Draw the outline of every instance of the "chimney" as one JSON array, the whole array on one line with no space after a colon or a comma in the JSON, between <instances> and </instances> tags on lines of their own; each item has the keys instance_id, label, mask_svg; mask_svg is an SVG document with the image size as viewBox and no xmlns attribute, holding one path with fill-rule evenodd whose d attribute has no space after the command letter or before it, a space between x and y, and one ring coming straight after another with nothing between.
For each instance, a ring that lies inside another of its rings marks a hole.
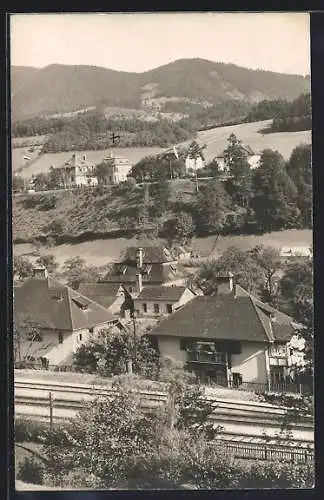
<instances>
[{"instance_id":1,"label":"chimney","mask_svg":"<svg viewBox=\"0 0 324 500\"><path fill-rule=\"evenodd\" d=\"M143 250L142 248L138 248L136 251L136 265L138 269L141 269L143 266Z\"/></svg>"},{"instance_id":2,"label":"chimney","mask_svg":"<svg viewBox=\"0 0 324 500\"><path fill-rule=\"evenodd\" d=\"M42 265L35 265L33 268L33 277L39 279L47 279L48 275L48 273L46 267Z\"/></svg>"},{"instance_id":3,"label":"chimney","mask_svg":"<svg viewBox=\"0 0 324 500\"><path fill-rule=\"evenodd\" d=\"M230 294L234 292L234 275L230 272L228 272L228 273L221 276L217 276L217 294Z\"/></svg>"},{"instance_id":4,"label":"chimney","mask_svg":"<svg viewBox=\"0 0 324 500\"><path fill-rule=\"evenodd\" d=\"M139 273L137 275L136 273L137 281L137 286L139 294L141 292L143 288L142 281L142 275L143 274Z\"/></svg>"}]
</instances>

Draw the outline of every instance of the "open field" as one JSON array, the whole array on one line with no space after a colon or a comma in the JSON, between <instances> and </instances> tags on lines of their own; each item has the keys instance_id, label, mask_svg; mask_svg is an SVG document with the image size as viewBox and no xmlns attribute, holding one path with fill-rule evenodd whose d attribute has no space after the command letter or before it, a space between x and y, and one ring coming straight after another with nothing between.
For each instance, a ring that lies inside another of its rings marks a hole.
<instances>
[{"instance_id":1,"label":"open field","mask_svg":"<svg viewBox=\"0 0 324 500\"><path fill-rule=\"evenodd\" d=\"M257 122L240 124L241 125L227 126L203 131L198 133L199 142L208 146L204 153L206 160L210 161L227 147L227 139L232 132L245 144L250 146L256 153L260 152L264 149L268 148L279 151L283 155L285 159L288 159L293 149L301 143L311 143L311 131L285 132L279 133L263 134L258 131L267 127L271 122L271 120Z\"/></svg>"},{"instance_id":2,"label":"open field","mask_svg":"<svg viewBox=\"0 0 324 500\"><path fill-rule=\"evenodd\" d=\"M137 148L114 148L102 150L92 150L79 152L80 155L85 155L89 161L98 164L106 156L110 153L117 155L125 156L127 158L134 164L141 160L145 156L157 154L163 150L163 148L155 147L139 147ZM51 166L57 167L63 165L71 156L76 151L69 151L71 152L66 152L47 154L42 155L39 160L23 170L21 174L25 177L30 177L41 172L47 172ZM12 156L13 170L14 172L19 167L19 157L17 154Z\"/></svg>"},{"instance_id":3,"label":"open field","mask_svg":"<svg viewBox=\"0 0 324 500\"><path fill-rule=\"evenodd\" d=\"M113 261L117 261L122 251L128 246L137 245L138 241L134 238L132 239L121 238L97 240L74 244L69 244L59 245L51 248L41 247L41 253L52 253L61 265L67 259L77 255L83 258L89 264L97 266L101 266ZM310 247L312 243L312 230L289 230L277 232L267 233L263 235L233 236L222 236L218 238L217 247L215 252L215 256L221 253L229 246L236 246L244 250L252 247L258 244L279 248L283 247L300 246ZM215 240L215 236L211 236L206 238L196 238L193 242L193 251L206 256L211 250ZM35 249L32 244L26 243L14 245L14 254L27 256L32 253Z\"/></svg>"}]
</instances>

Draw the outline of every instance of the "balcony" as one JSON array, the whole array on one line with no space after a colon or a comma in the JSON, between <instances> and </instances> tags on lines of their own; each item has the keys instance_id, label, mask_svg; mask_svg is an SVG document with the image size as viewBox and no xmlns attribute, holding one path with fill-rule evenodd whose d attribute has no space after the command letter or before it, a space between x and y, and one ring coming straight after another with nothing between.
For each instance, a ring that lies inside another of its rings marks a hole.
<instances>
[{"instance_id":1,"label":"balcony","mask_svg":"<svg viewBox=\"0 0 324 500\"><path fill-rule=\"evenodd\" d=\"M226 363L226 357L225 353L212 353L201 351L188 351L187 354L187 361L190 362L202 363L215 364L220 364L225 365Z\"/></svg>"}]
</instances>

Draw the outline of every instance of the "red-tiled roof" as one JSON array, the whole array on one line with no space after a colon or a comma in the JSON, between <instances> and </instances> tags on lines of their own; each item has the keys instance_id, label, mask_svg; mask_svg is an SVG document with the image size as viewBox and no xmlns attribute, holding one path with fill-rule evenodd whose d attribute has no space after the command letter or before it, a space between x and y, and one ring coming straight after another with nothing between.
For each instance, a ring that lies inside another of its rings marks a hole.
<instances>
[{"instance_id":1,"label":"red-tiled roof","mask_svg":"<svg viewBox=\"0 0 324 500\"><path fill-rule=\"evenodd\" d=\"M87 328L114 321L112 314L102 306L89 298L50 278L46 279L37 279L31 278L21 286L14 289L14 310L16 320L22 319L34 321L41 328L70 331Z\"/></svg>"},{"instance_id":2,"label":"red-tiled roof","mask_svg":"<svg viewBox=\"0 0 324 500\"><path fill-rule=\"evenodd\" d=\"M267 314L267 306L250 295L243 289L239 287L238 293L220 294L212 296L202 296L194 298L171 316L161 322L151 331L150 335L162 335L182 337L196 337L209 339L269 342L277 341L287 341L295 332L291 324L292 318L270 307L275 320L270 322L270 314Z\"/></svg>"}]
</instances>

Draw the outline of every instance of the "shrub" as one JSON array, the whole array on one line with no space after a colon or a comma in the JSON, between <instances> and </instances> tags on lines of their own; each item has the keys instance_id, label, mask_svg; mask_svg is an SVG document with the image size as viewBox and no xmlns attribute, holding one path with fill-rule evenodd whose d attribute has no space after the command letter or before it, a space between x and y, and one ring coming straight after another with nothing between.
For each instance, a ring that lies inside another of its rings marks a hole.
<instances>
[{"instance_id":1,"label":"shrub","mask_svg":"<svg viewBox=\"0 0 324 500\"><path fill-rule=\"evenodd\" d=\"M314 463L304 464L298 464L286 461L278 461L268 462L258 461L247 470L241 471L240 486L242 488L310 488L314 487Z\"/></svg>"},{"instance_id":2,"label":"shrub","mask_svg":"<svg viewBox=\"0 0 324 500\"><path fill-rule=\"evenodd\" d=\"M24 461L20 465L17 475L17 479L26 482L36 484L43 484L44 466L36 461L34 458L25 457Z\"/></svg>"},{"instance_id":3,"label":"shrub","mask_svg":"<svg viewBox=\"0 0 324 500\"><path fill-rule=\"evenodd\" d=\"M28 420L29 419L20 418L15 420L14 428L14 432L15 442L22 442L27 441L40 442L42 441L42 437L46 431L48 427L47 423Z\"/></svg>"}]
</instances>

